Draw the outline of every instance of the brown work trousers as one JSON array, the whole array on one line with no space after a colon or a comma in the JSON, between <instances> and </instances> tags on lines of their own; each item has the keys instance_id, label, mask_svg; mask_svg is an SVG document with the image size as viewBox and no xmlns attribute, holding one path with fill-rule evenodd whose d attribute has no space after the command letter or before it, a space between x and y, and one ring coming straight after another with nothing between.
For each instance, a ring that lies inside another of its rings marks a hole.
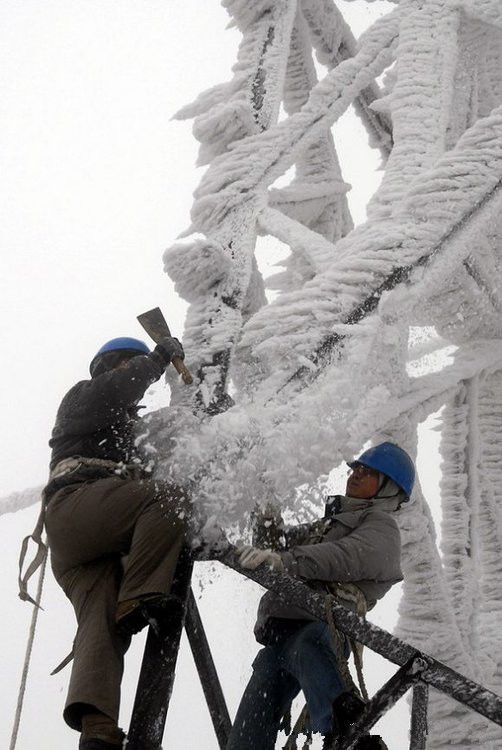
<instances>
[{"instance_id":1,"label":"brown work trousers","mask_svg":"<svg viewBox=\"0 0 502 750\"><path fill-rule=\"evenodd\" d=\"M61 488L49 501L46 514L46 527L54 575L74 607L78 625L74 646L74 659L64 717L69 726L81 732L81 716L95 709L118 721L121 683L125 654L131 639L121 637L114 626L117 602L152 593L169 594L178 558L184 542L189 509L186 495L176 485L150 480L127 480L116 476Z\"/></svg>"}]
</instances>

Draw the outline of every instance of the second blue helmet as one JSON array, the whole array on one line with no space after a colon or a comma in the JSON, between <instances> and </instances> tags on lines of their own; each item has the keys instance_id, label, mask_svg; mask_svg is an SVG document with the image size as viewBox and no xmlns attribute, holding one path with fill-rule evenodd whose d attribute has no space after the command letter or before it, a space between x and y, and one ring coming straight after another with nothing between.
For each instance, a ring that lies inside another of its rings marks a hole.
<instances>
[{"instance_id":1,"label":"second blue helmet","mask_svg":"<svg viewBox=\"0 0 502 750\"><path fill-rule=\"evenodd\" d=\"M371 448L366 451L357 459L349 464L352 467L357 464L361 464L370 468L375 469L391 479L410 497L414 485L415 477L415 467L411 458L408 453L394 443L389 442L385 442Z\"/></svg>"}]
</instances>

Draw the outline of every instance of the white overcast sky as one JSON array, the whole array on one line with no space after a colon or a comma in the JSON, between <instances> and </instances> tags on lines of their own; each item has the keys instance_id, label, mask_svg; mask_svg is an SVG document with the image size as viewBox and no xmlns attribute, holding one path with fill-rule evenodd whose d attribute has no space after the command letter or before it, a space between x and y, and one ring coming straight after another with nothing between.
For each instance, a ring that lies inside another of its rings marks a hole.
<instances>
[{"instance_id":1,"label":"white overcast sky","mask_svg":"<svg viewBox=\"0 0 502 750\"><path fill-rule=\"evenodd\" d=\"M203 171L194 168L198 145L192 136L190 122L171 121L173 113L207 87L228 79L241 35L235 29L225 30L229 16L215 0L3 0L0 7L0 238L2 265L0 284L2 370L1 379L0 496L45 481L48 456L47 442L59 401L71 384L87 375L87 364L103 341L118 335L143 336L135 315L160 303L175 333L182 334L184 305L175 295L162 267L162 253L188 225L193 192ZM347 180L354 184L353 204L360 219L367 198L376 187L378 157L353 135L353 123L341 152ZM341 2L357 35L374 17L388 10L388 2Z\"/></svg>"},{"instance_id":2,"label":"white overcast sky","mask_svg":"<svg viewBox=\"0 0 502 750\"><path fill-rule=\"evenodd\" d=\"M0 496L45 482L49 452L47 445L59 401L71 384L87 376L88 362L102 342L117 335L143 336L135 315L160 304L175 334L182 335L184 308L162 270L162 253L188 225L193 193L203 171L194 168L198 146L191 134L191 123L171 121L173 114L203 90L229 78L241 35L235 29L225 30L229 17L216 0L4 0L0 5L0 236L1 371ZM68 673L48 679L48 671L65 655L71 643L73 625L70 608L49 580L47 614L43 617L27 703L25 723L19 749L66 750L75 737L59 719ZM9 737L30 609L16 600L15 567L20 538L32 528L36 509L1 518L2 571L0 597L9 603L9 618L2 617L2 698L0 702L0 744ZM251 631L257 592L249 587L231 593L236 609L225 627L225 643L221 645L221 601L228 603L228 594L219 592L220 581L202 599L205 620L220 641L216 655L234 712L255 649ZM216 747L196 678L182 653L167 747L178 749L194 746L209 750ZM345 180L354 185L350 199L357 222L363 218L365 204L377 185L379 156L367 148L367 138L351 113L336 130ZM356 35L392 5L382 1L339 2ZM125 705L130 707L135 679L125 681ZM391 620L395 614L396 594L385 602ZM51 719L40 745L40 725L45 715ZM384 625L387 616L383 610L375 618ZM187 721L187 696L194 694ZM398 737L390 750L402 750ZM405 716L400 732L407 733ZM384 666L375 678L383 679ZM135 665L141 648L136 646Z\"/></svg>"}]
</instances>

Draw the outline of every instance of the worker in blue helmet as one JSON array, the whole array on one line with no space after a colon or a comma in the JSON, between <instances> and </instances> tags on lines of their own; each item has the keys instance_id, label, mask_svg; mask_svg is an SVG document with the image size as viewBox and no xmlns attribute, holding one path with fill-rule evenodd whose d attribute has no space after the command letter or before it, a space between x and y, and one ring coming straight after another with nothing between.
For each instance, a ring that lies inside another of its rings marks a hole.
<instances>
[{"instance_id":1,"label":"worker in blue helmet","mask_svg":"<svg viewBox=\"0 0 502 750\"><path fill-rule=\"evenodd\" d=\"M253 546L244 545L238 548L238 561L244 569L254 569L262 564L301 580L316 591L332 594L343 604L363 616L402 576L400 563L401 545L399 529L393 514L410 503L415 475L413 461L403 449L394 443L384 442L364 452L349 464L351 471L347 480L345 495L328 496L323 519L299 526L286 527L275 508L263 508L255 514ZM342 633L334 640L328 625L269 591L261 598L254 634L263 647L253 662L253 673L240 703L226 750L273 750L281 722L295 696L303 690L309 711L308 730L323 734L325 750L332 748L337 738L345 734L361 713L364 703L353 682L347 666L351 645ZM357 750L385 749L386 745L380 736L368 735L358 741Z\"/></svg>"},{"instance_id":2,"label":"worker in blue helmet","mask_svg":"<svg viewBox=\"0 0 502 750\"><path fill-rule=\"evenodd\" d=\"M50 443L52 450L49 481L45 491L46 510L45 520L53 570L56 578L73 605L78 623L73 654L73 664L64 716L69 726L81 733L79 750L116 750L123 745L124 735L118 726L119 704L124 655L132 636L152 619L168 616L173 603L169 596L178 557L185 541L190 508L188 496L180 487L151 478L151 456L145 451L147 427L139 418L139 403L148 387L161 376L174 357L184 357L183 347L177 339L167 336L151 351L143 341L128 337L114 338L100 347L90 364L91 379L80 380L66 395L59 408Z\"/></svg>"},{"instance_id":3,"label":"worker in blue helmet","mask_svg":"<svg viewBox=\"0 0 502 750\"><path fill-rule=\"evenodd\" d=\"M402 502L409 502L411 497L415 478L415 469L414 464L407 452L394 443L384 442L367 450L356 460L348 464L353 470L360 466L372 469L377 472L383 477L379 492L392 481L402 495Z\"/></svg>"},{"instance_id":4,"label":"worker in blue helmet","mask_svg":"<svg viewBox=\"0 0 502 750\"><path fill-rule=\"evenodd\" d=\"M95 377L103 372L114 369L116 362L125 361L140 354L147 355L151 355L149 347L143 341L129 337L118 337L108 341L102 345L92 360L89 367L91 377Z\"/></svg>"}]
</instances>

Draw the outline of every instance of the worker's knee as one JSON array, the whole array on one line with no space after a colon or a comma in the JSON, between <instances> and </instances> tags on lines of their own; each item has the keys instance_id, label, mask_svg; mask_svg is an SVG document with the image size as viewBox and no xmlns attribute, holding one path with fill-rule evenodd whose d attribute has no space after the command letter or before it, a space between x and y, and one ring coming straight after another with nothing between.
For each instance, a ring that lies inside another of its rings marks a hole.
<instances>
[{"instance_id":1,"label":"worker's knee","mask_svg":"<svg viewBox=\"0 0 502 750\"><path fill-rule=\"evenodd\" d=\"M261 676L265 680L269 679L279 671L280 667L276 649L270 646L266 646L257 653L252 665L255 677Z\"/></svg>"},{"instance_id":2,"label":"worker's knee","mask_svg":"<svg viewBox=\"0 0 502 750\"><path fill-rule=\"evenodd\" d=\"M143 480L141 484L145 494L145 506L149 507L153 506L160 511L160 516L168 519L173 523L178 523L182 526L186 525L191 513L192 504L189 494L180 486L170 482L159 480Z\"/></svg>"},{"instance_id":3,"label":"worker's knee","mask_svg":"<svg viewBox=\"0 0 502 750\"><path fill-rule=\"evenodd\" d=\"M287 665L291 666L295 664L295 669L308 668L322 652L331 651L331 646L328 626L323 623L319 622L311 622L302 627L296 634L287 641L283 648L281 655Z\"/></svg>"},{"instance_id":4,"label":"worker's knee","mask_svg":"<svg viewBox=\"0 0 502 750\"><path fill-rule=\"evenodd\" d=\"M186 528L192 517L193 509L191 499L187 492L179 486L171 483L162 483L162 487L159 493L159 500L161 511L175 524L181 527Z\"/></svg>"}]
</instances>

